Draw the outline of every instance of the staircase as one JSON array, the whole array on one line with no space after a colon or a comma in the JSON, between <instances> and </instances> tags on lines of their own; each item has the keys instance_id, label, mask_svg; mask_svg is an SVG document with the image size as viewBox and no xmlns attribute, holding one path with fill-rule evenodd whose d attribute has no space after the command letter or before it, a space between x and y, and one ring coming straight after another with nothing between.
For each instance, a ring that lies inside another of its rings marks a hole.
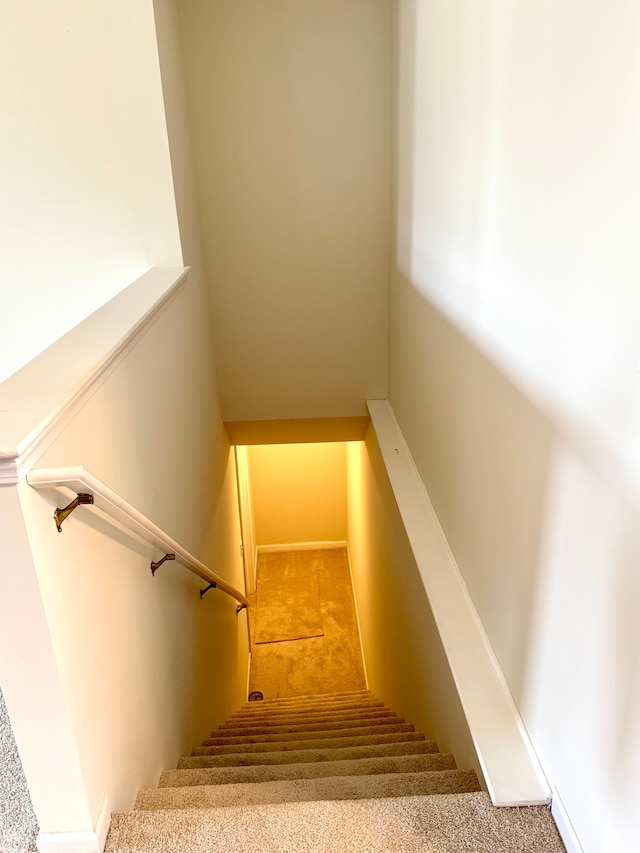
<instances>
[{"instance_id":1,"label":"staircase","mask_svg":"<svg viewBox=\"0 0 640 853\"><path fill-rule=\"evenodd\" d=\"M564 850L546 809L493 809L487 795L481 792L475 772L457 769L453 755L440 753L437 745L387 708L368 691L266 700L247 704L189 755L179 760L178 769L162 772L158 788L141 790L131 813L114 815L105 853L216 853L224 851L359 851L469 851L560 853ZM535 837L531 839L531 820L535 814Z\"/></svg>"}]
</instances>

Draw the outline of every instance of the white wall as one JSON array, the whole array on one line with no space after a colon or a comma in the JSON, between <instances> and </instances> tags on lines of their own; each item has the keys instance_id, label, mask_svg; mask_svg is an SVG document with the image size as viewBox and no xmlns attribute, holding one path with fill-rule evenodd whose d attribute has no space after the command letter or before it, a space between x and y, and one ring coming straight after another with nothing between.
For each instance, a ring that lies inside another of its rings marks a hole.
<instances>
[{"instance_id":1,"label":"white wall","mask_svg":"<svg viewBox=\"0 0 640 853\"><path fill-rule=\"evenodd\" d=\"M212 294L223 415L226 421L366 415L365 398L385 396L390 176L390 8L387 0L185 0L180 0L180 11L205 250Z\"/></svg>"},{"instance_id":2,"label":"white wall","mask_svg":"<svg viewBox=\"0 0 640 853\"><path fill-rule=\"evenodd\" d=\"M0 670L11 675L11 689L4 693L42 832L92 829L105 793L113 810L130 809L139 786L155 784L160 773L245 701L248 657L246 614L236 616L234 599L214 591L201 602L197 592L203 582L176 564L166 564L154 579L149 572L149 559L160 556L90 510L70 517L59 535L51 520L52 507L69 497L56 492L36 492L25 483L1 489L3 538L7 559L2 566L0 607L14 608L0 617ZM175 8L171 0L157 0L156 9L175 193L184 258L193 267L186 286L38 461L38 466L82 463L224 578L242 590L243 579L234 466L218 400L209 307L199 234ZM135 168L145 175L154 162L153 152L137 151ZM124 30L116 52L125 58L130 31ZM136 5L128 10L136 39ZM161 95L154 69L154 91ZM162 170L170 181L167 159Z\"/></svg>"},{"instance_id":3,"label":"white wall","mask_svg":"<svg viewBox=\"0 0 640 853\"><path fill-rule=\"evenodd\" d=\"M181 255L171 177L151 0L100 0L79 4L70 0L43 4L29 1L4 5L0 38L0 78L4 81L0 101L0 312L3 321L0 339L0 382L152 266L181 265Z\"/></svg>"},{"instance_id":4,"label":"white wall","mask_svg":"<svg viewBox=\"0 0 640 853\"><path fill-rule=\"evenodd\" d=\"M351 442L347 448L348 470L348 545L369 688L389 706L430 737L436 739L442 752L453 752L460 768L475 769L482 783L482 774L459 698L425 592L424 584L415 561L395 499L373 427L369 426L366 442Z\"/></svg>"},{"instance_id":5,"label":"white wall","mask_svg":"<svg viewBox=\"0 0 640 853\"><path fill-rule=\"evenodd\" d=\"M637 443L640 414L637 371L638 259L634 227L639 212L640 70L637 5L626 2L555 3L452 2L399 0L397 89L397 242L390 306L390 399L547 775L566 808L586 853L608 853L637 847L640 828L634 804L640 791L638 717L640 711L636 566L640 555L636 529L640 478Z\"/></svg>"},{"instance_id":6,"label":"white wall","mask_svg":"<svg viewBox=\"0 0 640 853\"><path fill-rule=\"evenodd\" d=\"M346 444L331 443L248 446L249 472L255 523L256 545L262 545L314 541L347 541L347 489Z\"/></svg>"}]
</instances>

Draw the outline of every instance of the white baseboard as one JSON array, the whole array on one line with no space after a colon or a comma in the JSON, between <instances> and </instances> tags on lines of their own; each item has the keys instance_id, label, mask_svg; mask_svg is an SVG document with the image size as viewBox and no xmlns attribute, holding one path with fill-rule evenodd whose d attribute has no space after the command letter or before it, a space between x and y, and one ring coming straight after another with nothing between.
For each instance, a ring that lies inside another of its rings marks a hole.
<instances>
[{"instance_id":1,"label":"white baseboard","mask_svg":"<svg viewBox=\"0 0 640 853\"><path fill-rule=\"evenodd\" d=\"M38 853L102 853L103 848L100 845L99 838L95 832L44 833L40 832L37 838L37 847Z\"/></svg>"},{"instance_id":2,"label":"white baseboard","mask_svg":"<svg viewBox=\"0 0 640 853\"><path fill-rule=\"evenodd\" d=\"M551 812L566 849L567 853L584 853L583 848L578 838L567 811L558 793L557 789L554 788L552 797Z\"/></svg>"},{"instance_id":3,"label":"white baseboard","mask_svg":"<svg viewBox=\"0 0 640 853\"><path fill-rule=\"evenodd\" d=\"M358 603L355 588L349 549L347 544L347 559L348 563L352 595L356 617L356 621L364 673L366 690L370 689L365 655L358 607Z\"/></svg>"},{"instance_id":4,"label":"white baseboard","mask_svg":"<svg viewBox=\"0 0 640 853\"><path fill-rule=\"evenodd\" d=\"M280 552L294 550L314 550L338 548L343 548L347 546L347 541L335 541L324 540L320 541L300 542L265 545L258 545L256 549L257 553Z\"/></svg>"},{"instance_id":5,"label":"white baseboard","mask_svg":"<svg viewBox=\"0 0 640 853\"><path fill-rule=\"evenodd\" d=\"M94 832L39 833L36 841L38 853L103 853L106 843L111 821L111 812L108 797L104 794L95 826Z\"/></svg>"},{"instance_id":6,"label":"white baseboard","mask_svg":"<svg viewBox=\"0 0 640 853\"><path fill-rule=\"evenodd\" d=\"M101 853L105 847L108 834L110 827L112 815L108 798L105 792L101 805L97 820L96 819L95 831L99 844Z\"/></svg>"}]
</instances>

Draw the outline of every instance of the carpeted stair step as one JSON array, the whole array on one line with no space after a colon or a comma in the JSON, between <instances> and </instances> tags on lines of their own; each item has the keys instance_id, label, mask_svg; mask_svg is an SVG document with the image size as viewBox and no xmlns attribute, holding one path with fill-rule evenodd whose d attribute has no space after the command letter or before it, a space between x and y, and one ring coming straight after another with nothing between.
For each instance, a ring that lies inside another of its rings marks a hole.
<instances>
[{"instance_id":1,"label":"carpeted stair step","mask_svg":"<svg viewBox=\"0 0 640 853\"><path fill-rule=\"evenodd\" d=\"M471 792L480 790L475 771L457 770L431 771L432 772L328 777L311 779L194 786L173 788L145 789L140 792L135 805L135 809L198 808L216 808L233 805L245 805L322 800L362 799Z\"/></svg>"},{"instance_id":2,"label":"carpeted stair step","mask_svg":"<svg viewBox=\"0 0 640 853\"><path fill-rule=\"evenodd\" d=\"M229 755L235 753L262 753L280 751L293 751L323 748L335 748L406 742L411 741L426 741L424 733L405 732L403 733L375 734L371 735L317 739L308 739L260 743L256 744L246 743L231 745L205 746L197 747L192 750L192 755Z\"/></svg>"},{"instance_id":3,"label":"carpeted stair step","mask_svg":"<svg viewBox=\"0 0 640 853\"><path fill-rule=\"evenodd\" d=\"M239 807L142 811L114 815L105 852L166 853L250 853L254 851L322 851L326 853L389 851L412 853L429 850L441 853L459 853L464 850L480 853L509 853L531 851L538 853L565 853L550 812L544 807L495 809L486 793L332 801L300 802Z\"/></svg>"},{"instance_id":4,"label":"carpeted stair step","mask_svg":"<svg viewBox=\"0 0 640 853\"><path fill-rule=\"evenodd\" d=\"M414 725L406 723L392 724L386 720L383 725L368 725L360 727L353 726L348 728L329 728L305 730L301 732L297 730L258 735L246 735L226 737L216 737L214 731L213 736L202 741L203 746L226 746L248 744L273 743L281 743L291 740L292 736L300 735L306 739L320 740L337 737L364 736L387 734L414 733Z\"/></svg>"},{"instance_id":5,"label":"carpeted stair step","mask_svg":"<svg viewBox=\"0 0 640 853\"><path fill-rule=\"evenodd\" d=\"M180 757L178 764L178 769L205 767L239 767L278 764L286 764L348 760L357 760L363 758L380 758L404 755L427 754L438 752L438 747L435 741L405 742L356 746L261 753L238 753L223 755L195 755Z\"/></svg>"},{"instance_id":6,"label":"carpeted stair step","mask_svg":"<svg viewBox=\"0 0 640 853\"><path fill-rule=\"evenodd\" d=\"M319 729L331 730L351 728L361 728L366 726L399 725L405 723L404 718L393 716L382 716L365 719L359 718L308 722L302 723L281 724L269 726L261 726L221 728L212 732L211 738L222 737L262 735L285 733L293 733L318 730Z\"/></svg>"},{"instance_id":7,"label":"carpeted stair step","mask_svg":"<svg viewBox=\"0 0 640 853\"><path fill-rule=\"evenodd\" d=\"M278 765L274 764L243 767L194 768L163 771L160 777L159 787L167 787L206 784L223 784L243 782L258 782L267 781L353 775L367 775L457 769L453 755L440 753L421 755L407 755L379 758L367 758L321 762L299 763Z\"/></svg>"},{"instance_id":8,"label":"carpeted stair step","mask_svg":"<svg viewBox=\"0 0 640 853\"><path fill-rule=\"evenodd\" d=\"M321 727L325 722L356 720L361 721L371 719L396 718L396 713L383 707L370 710L352 710L340 712L290 714L276 717L266 716L254 719L250 718L231 719L218 727L218 731L232 731L238 728L266 727L315 723Z\"/></svg>"},{"instance_id":9,"label":"carpeted stair step","mask_svg":"<svg viewBox=\"0 0 640 853\"><path fill-rule=\"evenodd\" d=\"M278 708L263 707L262 703L251 703L232 715L232 719L247 717L270 716L279 716L296 713L326 713L334 711L359 710L384 707L384 703L374 699L316 705L295 705Z\"/></svg>"},{"instance_id":10,"label":"carpeted stair step","mask_svg":"<svg viewBox=\"0 0 640 853\"><path fill-rule=\"evenodd\" d=\"M362 698L370 698L377 699L377 697L368 690L360 690L358 691L350 691L339 693L306 694L302 694L294 696L266 698L257 702L247 702L243 707L256 705L274 707L278 707L293 704L321 704L329 702L335 702L355 700Z\"/></svg>"},{"instance_id":11,"label":"carpeted stair step","mask_svg":"<svg viewBox=\"0 0 640 853\"><path fill-rule=\"evenodd\" d=\"M294 708L278 711L271 711L265 710L240 712L233 715L226 722L227 724L235 722L251 724L251 721L280 720L295 717L301 719L307 717L320 717L327 718L333 716L337 717L349 714L355 715L360 714L364 715L368 713L390 711L381 702L371 703L364 705L343 705L331 708L314 708L306 709Z\"/></svg>"}]
</instances>

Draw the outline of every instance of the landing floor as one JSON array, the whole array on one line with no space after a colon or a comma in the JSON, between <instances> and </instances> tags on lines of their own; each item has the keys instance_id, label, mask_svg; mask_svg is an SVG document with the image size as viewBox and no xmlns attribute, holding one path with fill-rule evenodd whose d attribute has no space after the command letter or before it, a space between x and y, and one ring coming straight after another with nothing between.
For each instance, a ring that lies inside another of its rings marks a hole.
<instances>
[{"instance_id":1,"label":"landing floor","mask_svg":"<svg viewBox=\"0 0 640 853\"><path fill-rule=\"evenodd\" d=\"M257 567L257 593L250 609L252 638L252 661L250 677L250 691L259 690L268 698L309 694L343 692L367 689L346 547L338 548L260 553Z\"/></svg>"}]
</instances>

